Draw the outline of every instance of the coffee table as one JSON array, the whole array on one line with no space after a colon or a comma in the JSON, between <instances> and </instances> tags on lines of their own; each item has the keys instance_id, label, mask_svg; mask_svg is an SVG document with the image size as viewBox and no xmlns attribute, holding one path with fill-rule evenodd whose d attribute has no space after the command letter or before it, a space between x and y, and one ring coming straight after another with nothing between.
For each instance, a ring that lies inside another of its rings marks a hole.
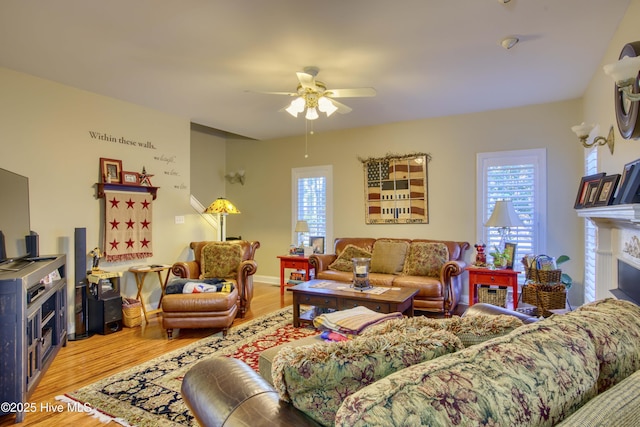
<instances>
[{"instance_id":1,"label":"coffee table","mask_svg":"<svg viewBox=\"0 0 640 427\"><path fill-rule=\"evenodd\" d=\"M418 293L417 289L395 287L389 288L376 288L371 292L354 290L349 283L317 279L301 283L287 290L293 293L293 327L299 327L301 322L312 322L314 309L300 316L300 305L308 305L328 309L343 310L359 306L363 306L380 313L400 312L410 317L414 315L413 304L414 296ZM382 289L387 289L382 293L372 293Z\"/></svg>"}]
</instances>

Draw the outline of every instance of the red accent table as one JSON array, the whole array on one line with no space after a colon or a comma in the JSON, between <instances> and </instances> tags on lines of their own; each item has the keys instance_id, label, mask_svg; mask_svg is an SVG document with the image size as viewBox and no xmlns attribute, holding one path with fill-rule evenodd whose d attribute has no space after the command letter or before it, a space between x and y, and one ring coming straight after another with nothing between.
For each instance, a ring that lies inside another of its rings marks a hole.
<instances>
[{"instance_id":1,"label":"red accent table","mask_svg":"<svg viewBox=\"0 0 640 427\"><path fill-rule=\"evenodd\" d=\"M469 306L471 306L478 301L476 301L476 286L482 284L486 285L505 286L511 287L513 291L513 306L514 310L517 309L518 299L518 275L521 271L517 271L508 269L494 269L470 266L465 268L469 273Z\"/></svg>"},{"instance_id":2,"label":"red accent table","mask_svg":"<svg viewBox=\"0 0 640 427\"><path fill-rule=\"evenodd\" d=\"M286 283L285 278L285 269L305 270L305 281L311 280L315 274L315 270L310 266L308 257L297 255L283 255L278 257L280 260L280 296L284 295L284 288Z\"/></svg>"}]
</instances>

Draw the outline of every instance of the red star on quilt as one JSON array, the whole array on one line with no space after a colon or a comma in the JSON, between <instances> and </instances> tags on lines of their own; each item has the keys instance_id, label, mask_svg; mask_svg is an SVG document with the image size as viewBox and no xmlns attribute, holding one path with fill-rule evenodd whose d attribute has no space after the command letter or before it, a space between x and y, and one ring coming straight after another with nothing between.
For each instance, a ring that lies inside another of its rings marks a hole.
<instances>
[{"instance_id":1,"label":"red star on quilt","mask_svg":"<svg viewBox=\"0 0 640 427\"><path fill-rule=\"evenodd\" d=\"M146 220L142 221L141 224L142 228L146 228L149 229L149 226L150 222Z\"/></svg>"},{"instance_id":2,"label":"red star on quilt","mask_svg":"<svg viewBox=\"0 0 640 427\"><path fill-rule=\"evenodd\" d=\"M114 239L110 244L112 250L117 250L119 243L120 242L118 242Z\"/></svg>"},{"instance_id":3,"label":"red star on quilt","mask_svg":"<svg viewBox=\"0 0 640 427\"><path fill-rule=\"evenodd\" d=\"M118 208L119 206L119 202L121 201L117 200L114 196L114 198L110 200L111 206L113 208Z\"/></svg>"},{"instance_id":4,"label":"red star on quilt","mask_svg":"<svg viewBox=\"0 0 640 427\"><path fill-rule=\"evenodd\" d=\"M127 226L127 229L133 229L135 224L135 221L134 221L130 219L130 220L126 222Z\"/></svg>"},{"instance_id":5,"label":"red star on quilt","mask_svg":"<svg viewBox=\"0 0 640 427\"><path fill-rule=\"evenodd\" d=\"M143 200L145 201L141 202L143 206L143 209L148 209L148 208L150 204L151 203L147 200Z\"/></svg>"},{"instance_id":6,"label":"red star on quilt","mask_svg":"<svg viewBox=\"0 0 640 427\"><path fill-rule=\"evenodd\" d=\"M135 242L131 239L130 238L127 242L126 240L127 248L133 248L133 246Z\"/></svg>"},{"instance_id":7,"label":"red star on quilt","mask_svg":"<svg viewBox=\"0 0 640 427\"><path fill-rule=\"evenodd\" d=\"M118 227L120 223L114 219L110 222L111 226L112 231L114 229L118 229Z\"/></svg>"},{"instance_id":8,"label":"red star on quilt","mask_svg":"<svg viewBox=\"0 0 640 427\"><path fill-rule=\"evenodd\" d=\"M127 208L128 209L133 209L134 207L135 202L130 198L127 202L126 200Z\"/></svg>"},{"instance_id":9,"label":"red star on quilt","mask_svg":"<svg viewBox=\"0 0 640 427\"><path fill-rule=\"evenodd\" d=\"M150 242L150 241L145 238L141 242L142 247L148 247L148 246Z\"/></svg>"}]
</instances>

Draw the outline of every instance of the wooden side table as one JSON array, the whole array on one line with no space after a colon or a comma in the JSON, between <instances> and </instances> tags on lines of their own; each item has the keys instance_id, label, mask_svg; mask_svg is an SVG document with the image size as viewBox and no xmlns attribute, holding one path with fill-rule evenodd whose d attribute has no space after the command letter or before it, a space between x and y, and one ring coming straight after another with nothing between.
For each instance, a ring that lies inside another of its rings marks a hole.
<instances>
[{"instance_id":1,"label":"wooden side table","mask_svg":"<svg viewBox=\"0 0 640 427\"><path fill-rule=\"evenodd\" d=\"M285 276L285 269L305 270L305 281L313 279L315 275L315 270L310 266L308 257L296 255L284 255L282 256L277 256L280 260L280 295L283 296L284 294L284 288L286 283Z\"/></svg>"},{"instance_id":2,"label":"wooden side table","mask_svg":"<svg viewBox=\"0 0 640 427\"><path fill-rule=\"evenodd\" d=\"M128 271L134 275L137 287L137 292L136 299L140 300L145 320L148 324L148 315L155 314L161 312L161 305L162 301L170 274L170 266L144 266L142 267L131 267ZM148 311L146 310L144 301L142 301L142 291L147 274L156 272L158 276L158 281L161 288L161 293L157 309ZM167 271L165 278L162 278L162 271Z\"/></svg>"},{"instance_id":3,"label":"wooden side table","mask_svg":"<svg viewBox=\"0 0 640 427\"><path fill-rule=\"evenodd\" d=\"M514 310L517 309L518 299L518 282L517 278L520 273L519 271L504 269L493 269L469 266L465 268L469 273L469 306L471 306L478 301L476 301L476 286L482 284L486 285L505 286L511 287L513 291L513 306Z\"/></svg>"}]
</instances>

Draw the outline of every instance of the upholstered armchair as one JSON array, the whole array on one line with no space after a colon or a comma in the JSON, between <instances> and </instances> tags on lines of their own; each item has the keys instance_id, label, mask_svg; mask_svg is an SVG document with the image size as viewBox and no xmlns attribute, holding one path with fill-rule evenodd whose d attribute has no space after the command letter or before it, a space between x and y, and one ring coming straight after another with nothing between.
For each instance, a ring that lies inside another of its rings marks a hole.
<instances>
[{"instance_id":1,"label":"upholstered armchair","mask_svg":"<svg viewBox=\"0 0 640 427\"><path fill-rule=\"evenodd\" d=\"M171 271L176 277L192 279L219 278L232 282L237 290L238 296L237 304L239 316L243 318L250 305L253 295L253 276L257 270L257 264L254 260L256 250L261 246L258 241L233 240L225 242L215 242L209 241L193 242L189 245L194 254L194 261L177 262L172 266ZM242 249L239 259L223 255L223 251L216 249L230 244L237 245ZM210 245L206 251L209 255L203 257L203 249ZM224 277L217 277L219 275Z\"/></svg>"}]
</instances>

